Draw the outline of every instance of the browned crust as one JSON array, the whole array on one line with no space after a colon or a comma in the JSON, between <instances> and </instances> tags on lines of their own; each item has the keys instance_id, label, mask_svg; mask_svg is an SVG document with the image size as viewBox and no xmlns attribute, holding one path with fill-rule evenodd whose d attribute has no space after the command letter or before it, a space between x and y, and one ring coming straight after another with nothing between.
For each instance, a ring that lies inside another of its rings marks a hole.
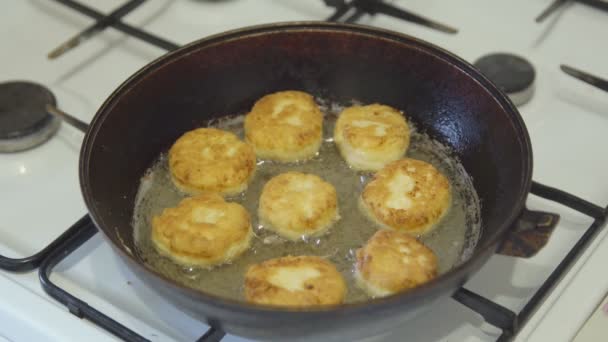
<instances>
[{"instance_id":1,"label":"browned crust","mask_svg":"<svg viewBox=\"0 0 608 342\"><path fill-rule=\"evenodd\" d=\"M390 163L375 174L373 180L364 187L361 197L363 211L382 226L391 228L417 235L427 233L443 216L451 204L451 192L449 180L433 166L423 161L407 158ZM392 192L401 190L390 188L391 180L398 174L403 174L409 176L415 184L411 190L402 190L402 194L411 199L412 203L411 207L407 209L389 208L387 202Z\"/></svg>"},{"instance_id":2,"label":"browned crust","mask_svg":"<svg viewBox=\"0 0 608 342\"><path fill-rule=\"evenodd\" d=\"M245 208L236 203L226 202L218 193L205 193L198 196L184 199L176 207L164 209L161 215L152 218L152 240L155 246L161 253L182 264L202 266L206 267L228 262L243 252L248 248L252 232L250 218ZM211 220L206 219L207 216L212 216Z\"/></svg>"},{"instance_id":3,"label":"browned crust","mask_svg":"<svg viewBox=\"0 0 608 342\"><path fill-rule=\"evenodd\" d=\"M388 229L383 229L375 233L363 248L359 249L356 253L356 266L358 274L363 286L371 295L378 296L392 294L410 289L427 282L437 276L437 258L434 253L415 238L406 233L396 231Z\"/></svg>"},{"instance_id":4,"label":"browned crust","mask_svg":"<svg viewBox=\"0 0 608 342\"><path fill-rule=\"evenodd\" d=\"M313 174L308 174L297 172L287 172L274 177L265 184L259 202L259 217L269 228L290 239L295 240L303 236L315 235L329 228L338 218L337 194L333 185ZM304 183L309 184L310 188L298 189Z\"/></svg>"},{"instance_id":5,"label":"browned crust","mask_svg":"<svg viewBox=\"0 0 608 342\"><path fill-rule=\"evenodd\" d=\"M378 170L388 163L401 158L407 150L410 140L410 131L405 117L396 109L389 106L377 104L362 106L351 106L342 111L338 118L334 131L334 140L341 154L350 166L359 170Z\"/></svg>"},{"instance_id":6,"label":"browned crust","mask_svg":"<svg viewBox=\"0 0 608 342\"><path fill-rule=\"evenodd\" d=\"M296 307L304 307L318 305L329 305L342 303L346 293L346 285L342 276L333 264L317 256L289 256L268 260L262 263L251 266L248 270L245 277L245 296L247 301L259 304ZM305 281L302 290L296 291L291 291L273 284L269 280L272 274L282 267L298 268L305 267L311 267L319 272L319 276Z\"/></svg>"},{"instance_id":7,"label":"browned crust","mask_svg":"<svg viewBox=\"0 0 608 342\"><path fill-rule=\"evenodd\" d=\"M311 95L300 91L282 91L264 96L255 103L251 111L245 117L245 139L254 146L257 155L261 158L282 161L292 161L308 159L318 152L322 138L323 115ZM298 124L290 123L290 120L297 120Z\"/></svg>"},{"instance_id":8,"label":"browned crust","mask_svg":"<svg viewBox=\"0 0 608 342\"><path fill-rule=\"evenodd\" d=\"M378 104L373 104L365 106L354 106L346 108L340 115L336 124L336 132L349 144L355 148L374 152L394 148L402 149L408 147L410 137L409 128L402 114L397 110L389 106ZM386 125L386 135L376 135L376 127L373 125L362 127L358 127L352 123L357 120L374 122Z\"/></svg>"},{"instance_id":9,"label":"browned crust","mask_svg":"<svg viewBox=\"0 0 608 342\"><path fill-rule=\"evenodd\" d=\"M169 152L169 165L173 181L179 189L191 194L197 194L204 191L220 192L224 194L234 194L245 190L254 173L256 164L255 154L252 146L239 140L237 136L229 132L212 128L200 128L185 133L174 143Z\"/></svg>"}]
</instances>

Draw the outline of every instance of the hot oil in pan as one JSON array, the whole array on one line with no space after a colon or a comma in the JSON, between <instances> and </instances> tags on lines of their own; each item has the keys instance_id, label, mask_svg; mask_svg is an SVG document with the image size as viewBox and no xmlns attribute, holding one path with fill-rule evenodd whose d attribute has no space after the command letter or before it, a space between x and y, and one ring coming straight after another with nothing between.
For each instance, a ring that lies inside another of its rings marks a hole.
<instances>
[{"instance_id":1,"label":"hot oil in pan","mask_svg":"<svg viewBox=\"0 0 608 342\"><path fill-rule=\"evenodd\" d=\"M244 205L251 215L255 236L252 240L251 248L232 263L216 267L211 270L181 266L158 254L151 243L151 218L161 213L164 208L174 206L186 196L175 188L170 178L166 153L162 154L142 179L136 201L134 218L135 240L141 256L150 267L187 286L215 295L232 298L243 298L242 286L245 273L249 265L273 258L289 255L318 255L326 258L335 264L344 276L348 285L347 302L364 301L368 296L356 286L353 277L354 251L362 246L377 229L358 209L357 200L371 174L351 170L339 154L332 140L336 116L343 107L333 105L321 107L325 115L324 128L324 142L317 157L306 162L291 164L258 161L255 177L244 194L228 199ZM335 186L338 194L338 202L341 219L323 236L297 242L286 241L258 224L257 206L263 185L271 178L281 173L292 170L316 174ZM452 186L452 203L448 212L434 231L420 239L437 254L439 261L439 273L445 272L469 257L475 246L480 232L479 211L479 202L469 177L459 163L451 157L448 150L413 128L408 157L423 160L432 164L448 177ZM211 124L216 127L230 131L243 138L243 115Z\"/></svg>"}]
</instances>

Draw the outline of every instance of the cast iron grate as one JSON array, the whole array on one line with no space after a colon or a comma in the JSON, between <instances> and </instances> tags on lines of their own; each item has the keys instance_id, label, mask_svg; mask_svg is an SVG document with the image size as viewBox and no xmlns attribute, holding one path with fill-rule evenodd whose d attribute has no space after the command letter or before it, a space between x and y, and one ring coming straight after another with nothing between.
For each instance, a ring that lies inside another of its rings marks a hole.
<instances>
[{"instance_id":1,"label":"cast iron grate","mask_svg":"<svg viewBox=\"0 0 608 342\"><path fill-rule=\"evenodd\" d=\"M170 51L177 49L179 45L147 32L124 23L120 21L120 18L132 11L142 4L146 0L130 0L111 13L106 15L92 8L72 0L53 0L96 20L95 24L91 26L75 37L79 39L86 39L109 26L165 50ZM31 256L20 258L11 258L0 255L0 269L16 272L23 272L32 270L38 267L47 256L72 237L78 230L78 222L63 233L48 245ZM66 48L71 47L76 40L73 38L54 51L56 54L59 51L64 52Z\"/></svg>"},{"instance_id":2,"label":"cast iron grate","mask_svg":"<svg viewBox=\"0 0 608 342\"><path fill-rule=\"evenodd\" d=\"M554 0L536 17L535 22L539 23L543 21L552 14L561 9L574 2L578 2L608 13L608 3L604 0Z\"/></svg>"},{"instance_id":3,"label":"cast iron grate","mask_svg":"<svg viewBox=\"0 0 608 342\"><path fill-rule=\"evenodd\" d=\"M388 3L382 0L324 0L325 5L336 8L334 13L327 18L326 21L332 21L348 23L354 23L360 19L365 15L372 15L381 14L423 26L449 34L456 34L459 30L452 27Z\"/></svg>"},{"instance_id":4,"label":"cast iron grate","mask_svg":"<svg viewBox=\"0 0 608 342\"><path fill-rule=\"evenodd\" d=\"M8 271L17 272L23 272L32 270L40 266L40 265L45 258L54 251L58 249L75 234L79 231L79 227L75 224L63 233L48 245L36 253L30 256L22 258L11 258L0 255L0 268Z\"/></svg>"},{"instance_id":5,"label":"cast iron grate","mask_svg":"<svg viewBox=\"0 0 608 342\"><path fill-rule=\"evenodd\" d=\"M462 288L453 295L454 299L481 315L485 321L501 329L502 333L496 342L511 341L527 321L536 311L562 278L574 264L605 225L608 218L608 206L603 208L563 191L537 183L533 182L530 193L551 201L556 202L593 218L592 224L588 227L580 238L528 301L521 311L517 313L476 294Z\"/></svg>"},{"instance_id":6,"label":"cast iron grate","mask_svg":"<svg viewBox=\"0 0 608 342\"><path fill-rule=\"evenodd\" d=\"M126 4L120 7L111 13L106 15L90 7L73 0L53 0L82 14L96 20L96 23L83 31L78 37L84 36L83 40L108 27L112 27L122 32L165 50L171 51L177 49L179 45L153 34L123 22L119 19L135 9L145 1L130 1ZM69 40L66 44L70 42Z\"/></svg>"},{"instance_id":7,"label":"cast iron grate","mask_svg":"<svg viewBox=\"0 0 608 342\"><path fill-rule=\"evenodd\" d=\"M69 230L73 232L66 240L49 254L44 260L40 266L39 273L39 277L42 288L53 298L68 308L69 312L82 319L86 319L118 337L125 341L132 342L143 342L149 340L113 319L102 313L78 298L72 295L52 282L50 278L54 268L63 260L80 247L97 233L97 229L88 215L86 215L75 223ZM221 340L225 334L223 331L211 327L203 336L196 341L212 342L216 342Z\"/></svg>"}]
</instances>

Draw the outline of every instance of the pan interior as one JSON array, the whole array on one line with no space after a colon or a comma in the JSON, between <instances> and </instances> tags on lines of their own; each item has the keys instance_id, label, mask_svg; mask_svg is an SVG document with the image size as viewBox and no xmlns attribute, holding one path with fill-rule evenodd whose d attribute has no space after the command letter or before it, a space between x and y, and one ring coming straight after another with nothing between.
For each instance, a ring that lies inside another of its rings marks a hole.
<instances>
[{"instance_id":1,"label":"pan interior","mask_svg":"<svg viewBox=\"0 0 608 342\"><path fill-rule=\"evenodd\" d=\"M318 156L307 162L282 164L259 160L255 177L245 193L228 199L245 205L251 215L255 234L251 248L231 264L220 266L210 270L180 265L157 253L151 242L151 219L165 208L174 206L187 195L178 191L172 184L165 151L159 156L141 179L135 202L133 221L136 250L147 266L184 285L213 295L242 300L244 275L248 266L272 258L288 255L318 255L334 263L347 281L348 288L346 302L364 301L369 297L356 286L353 275L354 252L364 244L378 228L359 211L357 204L359 194L372 174L350 169L338 152L332 140L334 124L338 114L349 103L338 103L318 98L325 116L324 125L324 142ZM317 174L336 187L341 218L325 235L296 242L287 241L258 224L257 209L258 201L263 185L271 178L285 171L297 171ZM438 255L440 273L446 272L470 257L480 235L480 204L471 179L455 156L448 148L415 129L415 125L411 121L412 137L407 156L429 162L449 178L452 188L452 203L447 214L440 222L435 230L420 239ZM207 123L212 126L230 131L243 138L243 115L232 115Z\"/></svg>"}]
</instances>

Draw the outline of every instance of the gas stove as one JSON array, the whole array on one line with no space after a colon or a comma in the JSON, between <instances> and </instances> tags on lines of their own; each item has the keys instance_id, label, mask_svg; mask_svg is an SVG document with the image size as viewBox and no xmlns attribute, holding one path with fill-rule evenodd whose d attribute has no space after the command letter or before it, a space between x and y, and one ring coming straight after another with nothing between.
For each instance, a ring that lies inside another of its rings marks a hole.
<instances>
[{"instance_id":1,"label":"gas stove","mask_svg":"<svg viewBox=\"0 0 608 342\"><path fill-rule=\"evenodd\" d=\"M388 4L401 7L458 32L451 33L379 13L370 16L369 1L342 2L338 1L254 0L179 1L165 0L142 1L121 18L105 19L114 26L94 31L87 40L52 61L46 55L68 38L94 24L92 11L87 16L67 5L73 1L34 0L13 2L2 1L0 38L3 43L0 83L18 80L39 83L53 92L57 107L84 122L89 122L100 105L119 84L143 66L173 48L203 37L240 27L271 22L334 19L385 28L421 38L446 49L472 62L487 54L499 52L514 54L529 60L536 72L533 97L519 108L531 136L534 154L534 179L573 194L601 206L588 206L596 218L532 194L527 201L528 209L559 213L560 219L546 246L531 258L516 258L497 254L451 299L438 302L426 313L398 329L367 341L491 341L513 339L520 341L567 341L591 335L578 332L608 293L604 260L608 260L608 234L599 215L608 202L606 136L608 129L608 94L561 72L560 64L576 66L608 79L608 46L604 45L608 13L597 9L602 0L571 2L538 24L534 19L553 1L543 0L484 1L480 0L444 1L429 0L384 1ZM222 335L167 302L130 273L95 230L83 223L74 225L86 212L79 188L77 169L82 132L64 122L53 136L36 147L19 152L0 154L0 205L3 220L0 224L0 256L19 259L39 252L70 227L65 248L39 259L27 259L23 266L43 264L42 288L38 270L18 272L0 271L0 341L95 341L130 340L173 341L218 340ZM82 4L104 15L126 4L125 0L97 2L80 0ZM569 267L558 265L572 250L578 253ZM527 313L519 326L514 325L514 314L523 310ZM481 315L460 303L468 304L479 311L491 306L495 311ZM221 341L247 341L239 337L227 335ZM550 276L556 268L566 271L554 279ZM547 296L534 297L538 290ZM53 297L67 301L67 307Z\"/></svg>"}]
</instances>

